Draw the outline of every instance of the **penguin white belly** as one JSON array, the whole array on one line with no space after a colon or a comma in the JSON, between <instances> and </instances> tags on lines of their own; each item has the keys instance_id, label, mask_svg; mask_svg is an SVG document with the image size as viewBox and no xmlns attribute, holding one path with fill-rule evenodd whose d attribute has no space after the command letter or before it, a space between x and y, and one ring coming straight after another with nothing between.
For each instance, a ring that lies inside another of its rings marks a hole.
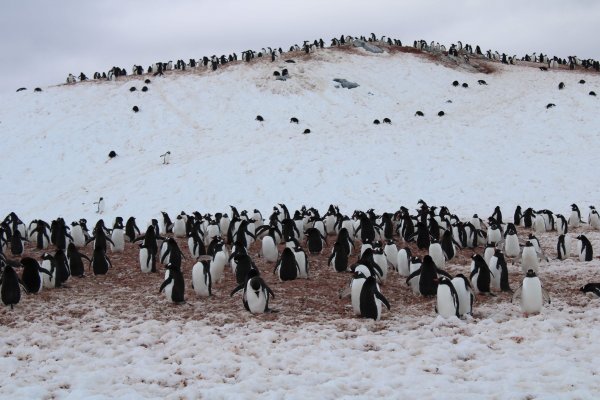
<instances>
[{"instance_id":1,"label":"penguin white belly","mask_svg":"<svg viewBox=\"0 0 600 400\"><path fill-rule=\"evenodd\" d=\"M568 257L572 256L573 254L571 235L565 234L564 243L565 241L565 247L567 254Z\"/></svg>"},{"instance_id":2,"label":"penguin white belly","mask_svg":"<svg viewBox=\"0 0 600 400\"><path fill-rule=\"evenodd\" d=\"M294 252L295 258L298 264L299 270L299 277L303 279L308 279L308 271L305 253L301 251L297 251L299 252Z\"/></svg>"},{"instance_id":3,"label":"penguin white belly","mask_svg":"<svg viewBox=\"0 0 600 400\"><path fill-rule=\"evenodd\" d=\"M399 274L404 277L408 277L410 273L410 268L409 264L410 264L406 250L402 249L398 251L397 260L397 269Z\"/></svg>"},{"instance_id":4,"label":"penguin white belly","mask_svg":"<svg viewBox=\"0 0 600 400\"><path fill-rule=\"evenodd\" d=\"M363 254L367 249L372 249L372 245L367 243L368 244L362 244L361 246L360 253L361 258Z\"/></svg>"},{"instance_id":5,"label":"penguin white belly","mask_svg":"<svg viewBox=\"0 0 600 400\"><path fill-rule=\"evenodd\" d=\"M599 218L598 214L591 214L589 218L589 223L591 227L592 228L596 230L600 229L600 216Z\"/></svg>"},{"instance_id":6,"label":"penguin white belly","mask_svg":"<svg viewBox=\"0 0 600 400\"><path fill-rule=\"evenodd\" d=\"M386 259L386 261L390 263L393 267L395 269L397 269L398 261L398 252L396 246L393 244L389 245L384 246L384 252Z\"/></svg>"},{"instance_id":7,"label":"penguin white belly","mask_svg":"<svg viewBox=\"0 0 600 400\"><path fill-rule=\"evenodd\" d=\"M71 237L72 235L74 245L79 248L85 246L85 240L86 242L85 236L82 229L79 225L77 225L71 228Z\"/></svg>"},{"instance_id":8,"label":"penguin white belly","mask_svg":"<svg viewBox=\"0 0 600 400\"><path fill-rule=\"evenodd\" d=\"M472 312L471 307L471 295L470 291L466 286L462 278L458 277L459 278L453 278L451 282L456 289L459 303L459 315L463 316Z\"/></svg>"},{"instance_id":9,"label":"penguin white belly","mask_svg":"<svg viewBox=\"0 0 600 400\"><path fill-rule=\"evenodd\" d=\"M219 225L220 227L220 231L226 233L227 233L229 229L230 221L228 218L221 218Z\"/></svg>"},{"instance_id":10,"label":"penguin white belly","mask_svg":"<svg viewBox=\"0 0 600 400\"><path fill-rule=\"evenodd\" d=\"M276 262L278 257L278 250L274 240L271 236L265 236L262 240L261 246L261 250L262 254L266 261L271 262Z\"/></svg>"},{"instance_id":11,"label":"penguin white belly","mask_svg":"<svg viewBox=\"0 0 600 400\"><path fill-rule=\"evenodd\" d=\"M195 241L193 237L190 237L188 240L188 247L190 254L193 257L191 258L196 258L200 257L199 246L196 246L196 250L195 247Z\"/></svg>"},{"instance_id":12,"label":"penguin white belly","mask_svg":"<svg viewBox=\"0 0 600 400\"><path fill-rule=\"evenodd\" d=\"M355 315L359 316L361 315L360 304L360 295L363 286L366 280L365 278L354 278L351 283L351 302Z\"/></svg>"},{"instance_id":13,"label":"penguin white belly","mask_svg":"<svg viewBox=\"0 0 600 400\"><path fill-rule=\"evenodd\" d=\"M298 231L300 234L301 235L304 231L304 221L302 220L294 220L294 222ZM298 233L294 230L294 232L293 233L295 238L298 239L300 238Z\"/></svg>"},{"instance_id":14,"label":"penguin white belly","mask_svg":"<svg viewBox=\"0 0 600 400\"><path fill-rule=\"evenodd\" d=\"M443 284L438 286L436 298L436 305L437 313L441 316L446 319L456 315L456 309L451 291L448 285Z\"/></svg>"},{"instance_id":15,"label":"penguin white belly","mask_svg":"<svg viewBox=\"0 0 600 400\"><path fill-rule=\"evenodd\" d=\"M521 261L521 269L525 275L530 268L537 274L539 265L539 260L536 252L534 247L525 247L522 254Z\"/></svg>"},{"instance_id":16,"label":"penguin white belly","mask_svg":"<svg viewBox=\"0 0 600 400\"><path fill-rule=\"evenodd\" d=\"M533 229L535 233L541 233L546 232L546 224L544 219L542 215L537 215L535 218Z\"/></svg>"},{"instance_id":17,"label":"penguin white belly","mask_svg":"<svg viewBox=\"0 0 600 400\"><path fill-rule=\"evenodd\" d=\"M502 238L502 235L499 229L490 229L488 232L488 236L487 243L489 244L494 243L496 244L500 242Z\"/></svg>"},{"instance_id":18,"label":"penguin white belly","mask_svg":"<svg viewBox=\"0 0 600 400\"><path fill-rule=\"evenodd\" d=\"M445 258L440 244L438 243L434 243L429 246L429 254L438 268L443 269L445 266Z\"/></svg>"},{"instance_id":19,"label":"penguin white belly","mask_svg":"<svg viewBox=\"0 0 600 400\"><path fill-rule=\"evenodd\" d=\"M376 264L380 267L382 271L382 275L380 277L381 282L385 282L387 278L388 272L388 268L387 261L384 254L381 254L377 253L373 255L373 258Z\"/></svg>"},{"instance_id":20,"label":"penguin white belly","mask_svg":"<svg viewBox=\"0 0 600 400\"><path fill-rule=\"evenodd\" d=\"M347 232L348 231L350 238L355 238L355 229L352 221L350 220L346 220L342 222L342 228L346 228Z\"/></svg>"},{"instance_id":21,"label":"penguin white belly","mask_svg":"<svg viewBox=\"0 0 600 400\"><path fill-rule=\"evenodd\" d=\"M583 250L582 242L581 240L577 240L577 254L580 261L585 261L586 252L584 248Z\"/></svg>"},{"instance_id":22,"label":"penguin white belly","mask_svg":"<svg viewBox=\"0 0 600 400\"><path fill-rule=\"evenodd\" d=\"M165 295L168 300L172 301L172 292L174 285L174 281L173 279L170 283L165 286L164 291ZM168 272L170 271L167 271L167 278L168 276Z\"/></svg>"},{"instance_id":23,"label":"penguin white belly","mask_svg":"<svg viewBox=\"0 0 600 400\"><path fill-rule=\"evenodd\" d=\"M198 296L204 297L208 297L210 295L208 283L210 282L206 278L210 279L210 276L205 276L204 271L204 266L201 262L197 262L193 267L192 272L192 280L193 288L195 292Z\"/></svg>"},{"instance_id":24,"label":"penguin white belly","mask_svg":"<svg viewBox=\"0 0 600 400\"><path fill-rule=\"evenodd\" d=\"M141 270L143 273L147 273L151 272L152 265L151 264L151 260L148 259L149 255L149 251L145 248L141 248L139 254L139 258Z\"/></svg>"},{"instance_id":25,"label":"penguin white belly","mask_svg":"<svg viewBox=\"0 0 600 400\"><path fill-rule=\"evenodd\" d=\"M334 227L336 221L334 216L332 215L328 215L327 217L326 215L324 222L326 230L329 234L331 234L336 233Z\"/></svg>"},{"instance_id":26,"label":"penguin white belly","mask_svg":"<svg viewBox=\"0 0 600 400\"><path fill-rule=\"evenodd\" d=\"M580 223L579 220L579 216L577 212L576 211L572 211L568 220L568 225L571 227L575 228L579 227Z\"/></svg>"},{"instance_id":27,"label":"penguin white belly","mask_svg":"<svg viewBox=\"0 0 600 400\"><path fill-rule=\"evenodd\" d=\"M515 234L511 234L506 237L504 250L506 257L513 258L517 257L519 255L520 251L520 247L518 239L518 236Z\"/></svg>"},{"instance_id":28,"label":"penguin white belly","mask_svg":"<svg viewBox=\"0 0 600 400\"><path fill-rule=\"evenodd\" d=\"M224 253L225 252L219 251L221 252L216 253L213 259L210 263L210 272L213 282L221 282L224 277L224 268L227 262L227 258Z\"/></svg>"},{"instance_id":29,"label":"penguin white belly","mask_svg":"<svg viewBox=\"0 0 600 400\"><path fill-rule=\"evenodd\" d=\"M179 238L187 236L186 235L186 225L184 220L182 219L178 219L174 221L173 232L174 236Z\"/></svg>"},{"instance_id":30,"label":"penguin white belly","mask_svg":"<svg viewBox=\"0 0 600 400\"><path fill-rule=\"evenodd\" d=\"M168 248L168 244L165 240L165 242L163 242L160 248L160 260L163 264L167 265L170 261L170 253L163 259L164 256Z\"/></svg>"},{"instance_id":31,"label":"penguin white belly","mask_svg":"<svg viewBox=\"0 0 600 400\"><path fill-rule=\"evenodd\" d=\"M259 313L264 313L266 306L266 296L263 289L256 291L251 288L246 293L246 299L250 312L254 314Z\"/></svg>"},{"instance_id":32,"label":"penguin white belly","mask_svg":"<svg viewBox=\"0 0 600 400\"><path fill-rule=\"evenodd\" d=\"M220 234L219 227L216 225L209 225L207 229L207 232L206 237L208 238L209 242L213 240L215 237L220 236Z\"/></svg>"},{"instance_id":33,"label":"penguin white belly","mask_svg":"<svg viewBox=\"0 0 600 400\"><path fill-rule=\"evenodd\" d=\"M501 272L502 272L497 263L498 262L498 258L494 256L490 258L489 267L489 268L492 275L491 278L491 287L496 289L499 290L501 289Z\"/></svg>"},{"instance_id":34,"label":"penguin white belly","mask_svg":"<svg viewBox=\"0 0 600 400\"><path fill-rule=\"evenodd\" d=\"M495 249L492 247L487 247L484 252L484 253L483 257L487 265L488 264L489 266L490 262L490 261L493 256L495 252Z\"/></svg>"},{"instance_id":35,"label":"penguin white belly","mask_svg":"<svg viewBox=\"0 0 600 400\"><path fill-rule=\"evenodd\" d=\"M43 286L47 288L54 288L55 286L56 274L56 268L53 272L51 269L51 262L48 260L43 260L41 266L43 268L52 273L52 277L46 274L42 274L43 276Z\"/></svg>"},{"instance_id":36,"label":"penguin white belly","mask_svg":"<svg viewBox=\"0 0 600 400\"><path fill-rule=\"evenodd\" d=\"M522 290L521 295L521 308L524 313L531 314L539 313L541 311L543 303L543 297L542 290L540 282L538 278L525 278L523 282Z\"/></svg>"},{"instance_id":37,"label":"penguin white belly","mask_svg":"<svg viewBox=\"0 0 600 400\"><path fill-rule=\"evenodd\" d=\"M124 250L125 244L124 233L122 229L113 229L112 236L111 234L111 239L114 244L110 244L112 252L123 252Z\"/></svg>"}]
</instances>

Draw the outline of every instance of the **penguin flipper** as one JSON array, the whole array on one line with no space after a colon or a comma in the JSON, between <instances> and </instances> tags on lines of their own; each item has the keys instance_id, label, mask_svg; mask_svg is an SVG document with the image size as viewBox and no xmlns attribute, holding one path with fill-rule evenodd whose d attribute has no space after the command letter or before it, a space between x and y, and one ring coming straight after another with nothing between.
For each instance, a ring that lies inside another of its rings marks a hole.
<instances>
[{"instance_id":1,"label":"penguin flipper","mask_svg":"<svg viewBox=\"0 0 600 400\"><path fill-rule=\"evenodd\" d=\"M409 285L410 280L411 280L415 277L420 275L421 271L421 268L419 268L419 269L410 274L406 279L406 284Z\"/></svg>"},{"instance_id":2,"label":"penguin flipper","mask_svg":"<svg viewBox=\"0 0 600 400\"><path fill-rule=\"evenodd\" d=\"M48 276L52 277L52 274L47 269L40 267L38 269L39 272L47 274Z\"/></svg>"},{"instance_id":3,"label":"penguin flipper","mask_svg":"<svg viewBox=\"0 0 600 400\"><path fill-rule=\"evenodd\" d=\"M159 294L160 293L164 290L167 285L171 283L173 279L172 278L170 275L161 285L159 290Z\"/></svg>"},{"instance_id":4,"label":"penguin flipper","mask_svg":"<svg viewBox=\"0 0 600 400\"><path fill-rule=\"evenodd\" d=\"M375 297L381 301L382 301L383 304L386 305L387 309L390 310L390 305L388 301L383 295L381 292L377 291L375 293Z\"/></svg>"},{"instance_id":5,"label":"penguin flipper","mask_svg":"<svg viewBox=\"0 0 600 400\"><path fill-rule=\"evenodd\" d=\"M264 286L267 291L271 296L273 298L275 298L274 292L272 291L270 287L265 284L264 285Z\"/></svg>"},{"instance_id":6,"label":"penguin flipper","mask_svg":"<svg viewBox=\"0 0 600 400\"><path fill-rule=\"evenodd\" d=\"M230 294L230 298L231 297L236 293L241 290L245 287L245 284L246 283L238 285Z\"/></svg>"}]
</instances>

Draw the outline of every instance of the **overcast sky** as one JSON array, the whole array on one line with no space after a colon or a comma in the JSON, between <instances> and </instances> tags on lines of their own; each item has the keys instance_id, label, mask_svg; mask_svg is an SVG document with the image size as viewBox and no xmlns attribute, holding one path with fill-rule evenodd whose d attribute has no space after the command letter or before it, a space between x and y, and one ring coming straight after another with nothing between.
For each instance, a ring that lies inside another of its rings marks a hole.
<instances>
[{"instance_id":1,"label":"overcast sky","mask_svg":"<svg viewBox=\"0 0 600 400\"><path fill-rule=\"evenodd\" d=\"M2 42L0 54L0 94L13 91L22 86L29 88L63 83L69 72L78 75L81 71L91 77L95 71L106 71L114 65L126 68L129 74L132 64L141 64L145 67L154 62L227 54L248 49L258 50L267 46L286 48L293 44L322 37L328 45L330 38L343 34L368 36L371 32L399 39L410 45L416 39L434 40L447 45L460 40L464 43L479 44L483 50L491 49L518 55L535 52L564 57L575 55L584 58L600 59L600 42L595 32L600 18L600 0L514 0L492 1L460 0L447 1L423 0L373 0L369 1L335 0L219 0L215 1L193 0L156 1L152 0L85 0L3 0L0 15L0 35Z\"/></svg>"}]
</instances>

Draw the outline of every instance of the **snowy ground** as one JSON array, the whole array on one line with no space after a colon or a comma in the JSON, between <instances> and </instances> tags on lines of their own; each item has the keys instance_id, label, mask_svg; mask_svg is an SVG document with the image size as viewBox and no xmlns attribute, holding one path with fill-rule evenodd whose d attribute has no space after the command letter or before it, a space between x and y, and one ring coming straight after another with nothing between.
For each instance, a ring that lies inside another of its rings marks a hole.
<instances>
[{"instance_id":1,"label":"snowy ground","mask_svg":"<svg viewBox=\"0 0 600 400\"><path fill-rule=\"evenodd\" d=\"M293 209L305 203L323 209L332 202L349 214L355 208L395 211L402 204L412 209L419 198L447 206L464 217L490 215L495 205L501 205L507 219L516 204L567 214L573 200L583 208L597 203L598 100L586 94L600 87L600 76L577 71L540 71L532 66L492 66L498 71L490 75L444 66L445 61L399 52L373 55L357 50L331 50L293 57L295 65L265 60L228 66L216 72L170 73L164 78L152 78L148 93L129 93L129 86L142 87L142 78L45 88L43 93L21 92L0 99L0 134L2 138L0 216L14 210L24 219L64 217L68 221L85 217L95 223L94 202L102 195L109 205L103 217L109 225L114 217L135 215L141 224L161 211L228 211L228 204L267 212L274 203L285 202ZM580 294L579 286L597 280L600 262L552 261L541 268L540 276L553 299L540 315L524 318L508 294L478 298L472 319L446 321L435 316L432 300L414 297L397 274L382 289L393 306L378 323L354 318L348 301L336 297L350 276L332 272L326 265L326 255L311 258L313 279L279 283L271 273L272 267L257 259L263 275L277 295L271 306L280 312L257 317L243 311L240 296L228 297L235 281L229 272L210 300L196 298L187 283L187 305L173 306L157 293L163 276L139 274L136 249L129 245L124 255L110 255L115 267L107 276L70 280L68 289L47 290L36 296L25 296L15 310L0 309L0 398L404 398L546 398L589 399L600 391L596 354L600 343L598 302ZM468 273L468 250L447 268L453 273ZM555 256L556 232L540 235L548 256ZM333 77L356 81L362 86L352 90L334 88ZM273 80L272 71L286 66L293 77L285 83ZM511 286L516 289L522 277L517 267L511 267ZM600 233L581 229L600 250ZM170 149L173 163L163 167L159 155ZM373 126L372 119L392 118L392 126ZM452 80L469 83L469 89L451 87ZM185 261L184 272L188 282L192 261ZM120 156L107 162L107 154L113 148ZM288 123L293 115L301 120L298 126ZM413 117L415 110L425 111L425 118ZM142 108L138 115L130 111L133 104ZM258 113L266 119L262 124L253 120ZM486 79L488 86L477 86L477 79ZM559 81L567 83L564 91L556 89Z\"/></svg>"}]
</instances>

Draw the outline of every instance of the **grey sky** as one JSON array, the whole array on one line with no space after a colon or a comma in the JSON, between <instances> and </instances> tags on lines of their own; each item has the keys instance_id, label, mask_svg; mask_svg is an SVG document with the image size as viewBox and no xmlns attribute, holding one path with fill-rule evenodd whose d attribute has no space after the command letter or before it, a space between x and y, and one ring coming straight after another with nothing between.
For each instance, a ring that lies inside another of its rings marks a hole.
<instances>
[{"instance_id":1,"label":"grey sky","mask_svg":"<svg viewBox=\"0 0 600 400\"><path fill-rule=\"evenodd\" d=\"M63 83L69 73L78 74L82 71L90 76L96 71L105 71L114 65L131 69L132 64L141 64L146 68L151 62L197 58L271 46L286 48L293 44L322 37L328 45L331 37L343 34L357 35L374 33L400 39L409 45L416 39L434 40L446 45L458 41L520 56L528 52L542 52L563 57L577 55L583 58L600 58L600 49L594 31L600 17L600 0L517 0L491 1L460 0L450 1L420 0L396 1L391 0L353 1L221 0L217 1L191 0L159 1L153 0L87 1L5 0L0 17L0 36L3 42L0 54L0 93L11 92L22 86L30 88Z\"/></svg>"}]
</instances>

